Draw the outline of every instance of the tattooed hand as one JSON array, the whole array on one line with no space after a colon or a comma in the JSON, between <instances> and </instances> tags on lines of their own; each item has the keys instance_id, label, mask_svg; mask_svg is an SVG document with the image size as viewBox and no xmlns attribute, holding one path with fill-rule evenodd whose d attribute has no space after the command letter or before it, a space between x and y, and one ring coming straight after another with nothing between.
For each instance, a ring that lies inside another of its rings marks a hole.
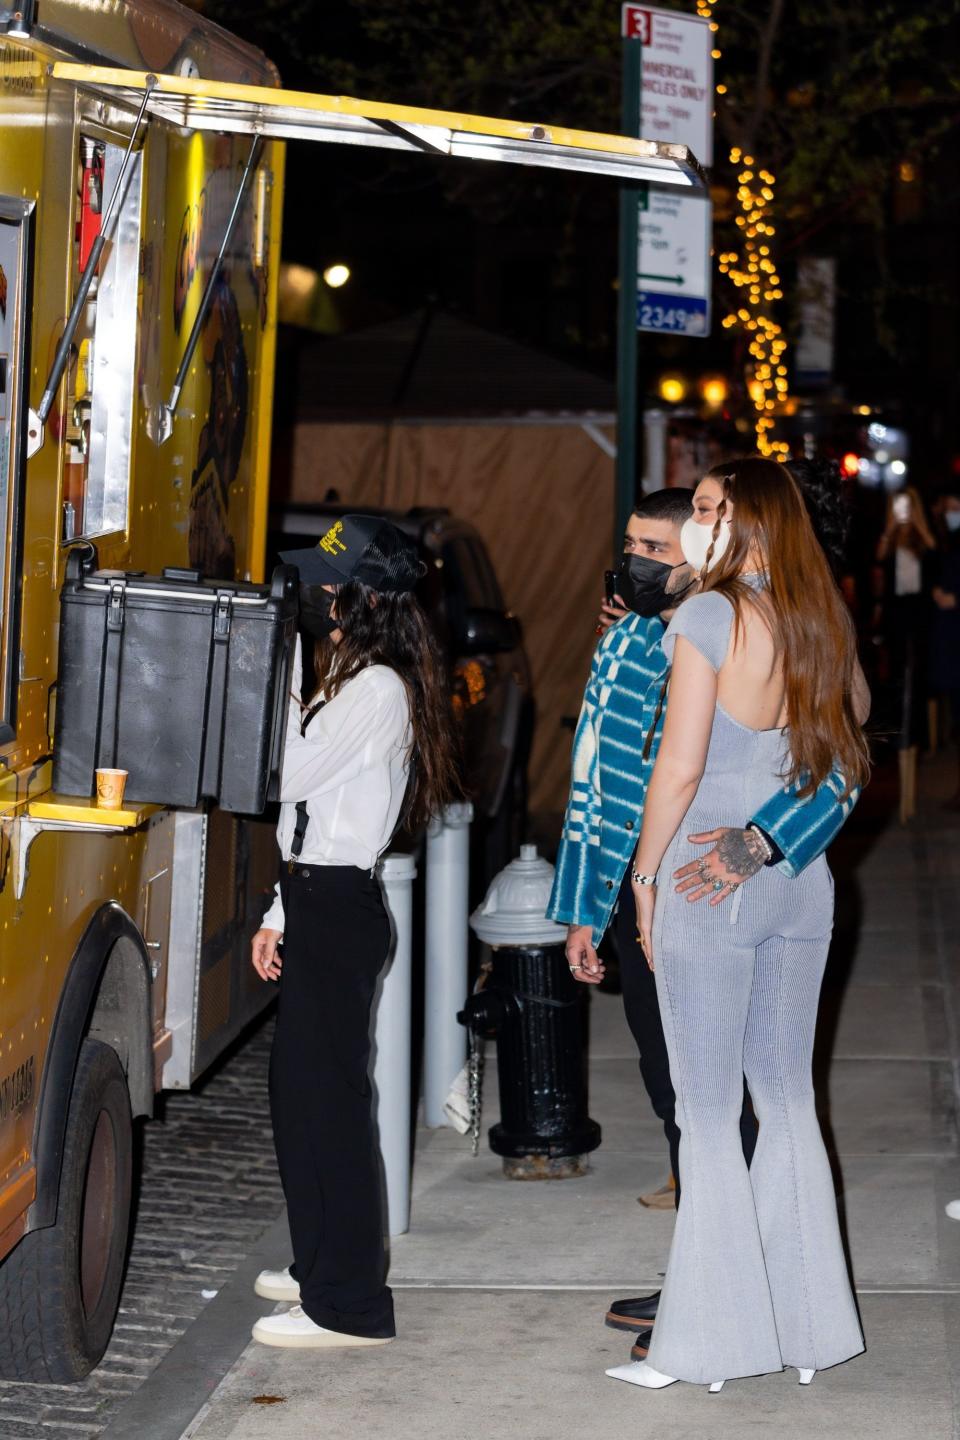
<instances>
[{"instance_id":1,"label":"tattooed hand","mask_svg":"<svg viewBox=\"0 0 960 1440\"><path fill-rule=\"evenodd\" d=\"M689 903L708 897L711 905L718 905L761 868L764 862L763 845L754 831L732 828L722 828L688 837L691 843L714 846L705 855L675 871L673 878L680 882L676 887L677 893L685 893Z\"/></svg>"}]
</instances>

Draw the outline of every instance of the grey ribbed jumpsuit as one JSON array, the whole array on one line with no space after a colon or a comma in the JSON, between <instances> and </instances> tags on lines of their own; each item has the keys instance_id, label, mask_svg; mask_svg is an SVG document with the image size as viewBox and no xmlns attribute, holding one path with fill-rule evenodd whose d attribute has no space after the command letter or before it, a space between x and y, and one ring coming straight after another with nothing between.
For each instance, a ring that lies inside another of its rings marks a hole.
<instances>
[{"instance_id":1,"label":"grey ribbed jumpsuit","mask_svg":"<svg viewBox=\"0 0 960 1440\"><path fill-rule=\"evenodd\" d=\"M832 1176L815 1111L811 1064L817 1006L833 921L833 882L824 856L793 879L767 866L722 905L690 904L667 883L658 891L653 936L657 988L676 1095L683 1191L649 1358L654 1369L679 1379L702 1383L791 1367L825 1369L861 1352L863 1341L840 1238ZM717 704L704 774L697 794L660 866L664 877L694 856L687 835L724 826L739 826L782 780L789 741L784 731L755 731L737 722ZM719 672L728 651L733 615L731 603L716 591L694 596L680 607L662 642L670 660L677 634L685 636ZM739 1126L745 1074L759 1123L759 1139L749 1172L744 1161Z\"/></svg>"}]
</instances>

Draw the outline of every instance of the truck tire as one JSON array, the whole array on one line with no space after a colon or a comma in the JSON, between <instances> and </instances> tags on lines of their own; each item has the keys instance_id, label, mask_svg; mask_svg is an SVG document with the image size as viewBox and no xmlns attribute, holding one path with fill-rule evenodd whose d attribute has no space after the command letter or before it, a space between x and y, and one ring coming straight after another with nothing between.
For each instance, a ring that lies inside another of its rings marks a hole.
<instances>
[{"instance_id":1,"label":"truck tire","mask_svg":"<svg viewBox=\"0 0 960 1440\"><path fill-rule=\"evenodd\" d=\"M0 1266L0 1378L24 1381L70 1383L84 1378L100 1361L110 1338L118 1306L125 1265L131 1206L132 1176L132 1126L129 1096L123 1069L113 1048L88 1038L82 1044L74 1078L61 1170L56 1224L28 1233Z\"/></svg>"}]
</instances>

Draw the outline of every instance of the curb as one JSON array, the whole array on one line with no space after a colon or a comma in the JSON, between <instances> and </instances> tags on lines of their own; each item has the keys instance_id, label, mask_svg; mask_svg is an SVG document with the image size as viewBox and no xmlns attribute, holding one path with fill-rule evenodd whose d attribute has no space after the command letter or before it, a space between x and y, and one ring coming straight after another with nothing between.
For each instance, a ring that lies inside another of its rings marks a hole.
<instances>
[{"instance_id":1,"label":"curb","mask_svg":"<svg viewBox=\"0 0 960 1440\"><path fill-rule=\"evenodd\" d=\"M98 1440L180 1440L250 1341L252 1325L263 1313L269 1313L273 1305L254 1294L253 1283L261 1268L274 1267L290 1247L285 1209L265 1229L235 1273L201 1312L142 1385L117 1412Z\"/></svg>"}]
</instances>

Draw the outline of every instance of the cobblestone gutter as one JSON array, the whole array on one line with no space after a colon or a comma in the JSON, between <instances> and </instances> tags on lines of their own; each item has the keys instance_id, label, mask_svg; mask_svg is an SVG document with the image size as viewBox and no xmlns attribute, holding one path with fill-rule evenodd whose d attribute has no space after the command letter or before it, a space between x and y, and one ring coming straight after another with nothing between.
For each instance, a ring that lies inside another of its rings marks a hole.
<instances>
[{"instance_id":1,"label":"cobblestone gutter","mask_svg":"<svg viewBox=\"0 0 960 1440\"><path fill-rule=\"evenodd\" d=\"M158 1109L164 1117L142 1127L142 1167L132 1249L115 1332L102 1363L86 1381L70 1386L0 1383L0 1440L91 1439L108 1425L117 1409L143 1382L217 1291L228 1281L256 1239L282 1207L282 1194L275 1162L267 1099L267 1065L273 1022L262 1023L193 1093L172 1092L161 1098Z\"/></svg>"}]
</instances>

